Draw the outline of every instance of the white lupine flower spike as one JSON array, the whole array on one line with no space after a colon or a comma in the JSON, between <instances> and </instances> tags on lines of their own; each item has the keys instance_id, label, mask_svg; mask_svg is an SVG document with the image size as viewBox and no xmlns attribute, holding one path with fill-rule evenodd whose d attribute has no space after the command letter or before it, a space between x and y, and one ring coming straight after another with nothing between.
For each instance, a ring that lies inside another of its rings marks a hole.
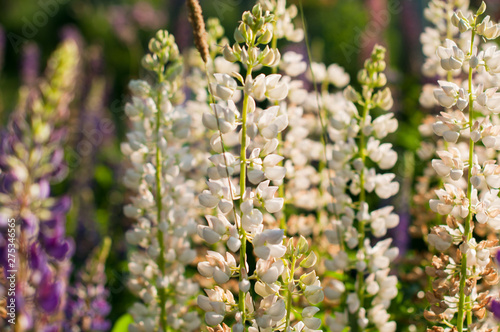
<instances>
[{"instance_id":1,"label":"white lupine flower spike","mask_svg":"<svg viewBox=\"0 0 500 332\"><path fill-rule=\"evenodd\" d=\"M333 193L336 200L335 208L337 214L332 221L332 228L324 232L331 244L337 247L332 258L324 263L327 269L349 274L353 269L357 275L356 280L334 280L326 284L325 295L330 299L341 299L347 312L335 312L333 317L328 317L327 324L333 331L341 331L348 326L350 322L355 322L355 329L362 330L373 328L386 331L383 327L388 324L395 328L395 323L385 311L397 293L397 280L395 276L388 277L391 262L398 256L398 250L390 247L391 239L383 240L371 248L367 230L375 237L386 236L387 230L398 226L399 218L390 205L370 212L370 207L367 202L367 195L372 193L381 199L388 199L399 191L399 185L392 173L377 174L375 168L367 168L369 158L382 170L390 169L397 163L397 154L390 143L382 143L382 139L397 129L397 122L390 113L375 118L370 111L376 107L388 112L393 104L391 93L388 87L384 87L387 81L382 71L386 66L384 61L385 49L375 45L372 55L365 63L365 68L359 72L358 79L363 89L362 94L349 85L344 91L345 100L344 113L340 112L338 106L332 104L333 128L329 131L333 141L333 168L336 174L334 181L338 187ZM370 315L379 305L385 314L383 317ZM308 328L316 328L317 321L307 319L303 321ZM358 201L353 205L351 197L358 196ZM383 281L382 276L376 277L383 272L388 282ZM453 94L449 102L456 102ZM345 244L338 247L339 242ZM355 104L359 105L359 112Z\"/></svg>"},{"instance_id":2,"label":"white lupine flower spike","mask_svg":"<svg viewBox=\"0 0 500 332\"><path fill-rule=\"evenodd\" d=\"M498 123L499 112L497 86L490 87L497 79L487 76L499 73L500 56L495 46L477 44L476 36L481 36L485 39L496 39L500 34L499 26L486 17L480 22L479 17L487 9L484 2L475 14L469 11L466 17L460 9L453 14L451 22L460 33L455 40L446 39L445 45L436 47L441 68L446 74L438 81L439 87L433 91L438 104L448 109L439 116L433 126L433 132L448 142L436 151L438 159L432 159L432 167L442 180L442 188L435 191L437 197L429 201L430 210L446 217L446 224L433 227L428 237L428 244L439 252L432 260L432 265L426 268L427 274L433 279L432 288L425 294L431 305L424 313L425 318L435 324L443 324L444 328L459 331L476 331L488 329L491 325L484 319L488 302L488 291L483 287L498 282L497 265L491 257L497 251L494 240L477 241L473 233L476 223L488 225L491 230L498 230L499 203L498 190L500 172L496 160L488 160L491 154L483 153L484 149L498 149L497 138L499 134L498 129L490 123ZM452 77L460 71L468 72L467 80L463 82ZM440 289L438 283L442 280L447 280L446 289ZM432 330L443 330L442 326L434 326ZM487 239L493 239L497 235L490 233ZM466 44L466 49L457 46ZM384 313L377 313L380 318Z\"/></svg>"},{"instance_id":3,"label":"white lupine flower spike","mask_svg":"<svg viewBox=\"0 0 500 332\"><path fill-rule=\"evenodd\" d=\"M287 237L284 229L269 227L284 206L284 197L278 196L278 184L283 182L287 169L283 164L285 158L278 152L279 136L288 126L288 115L282 108L282 101L289 95L290 77L277 74L281 56L278 50L267 45L274 39L293 34L290 38L298 38L301 30L294 30L289 21L292 11L283 14L281 4L266 3L253 6L252 10L243 14L242 21L234 34L236 42L232 47L226 45L222 50L225 59L246 68L245 77L238 74L215 73L208 90L217 100L211 105L212 111L202 115L202 122L208 130L215 131L210 142L214 152L209 160L207 188L198 196L201 206L214 210L212 214L206 216L207 225L198 225L198 235L209 245L218 249L207 251L204 261L198 262L198 271L204 277L212 280L216 285L213 290L207 289L208 300L203 296L198 297L198 305L205 313L205 323L210 326L224 326L227 317L234 316L235 323L231 329L242 332L255 327L261 329L292 329L291 305L296 294L301 294L312 304L317 304L323 300L323 290L318 278L312 275L305 280L297 279L296 272L299 268L312 268L316 262L315 255L310 252L305 237L298 241ZM293 62L301 58L292 54L285 57L291 74L300 75L302 65L296 66ZM310 328L319 328L321 320L313 317L314 313L311 308L303 318ZM223 290L232 278L238 278L238 293L236 299L228 289ZM273 74L267 75L262 73L255 76L254 72L263 66L273 68ZM243 91L242 105L239 109L234 101L237 91ZM249 267L247 256L250 252L255 256L256 266ZM256 101L262 103L267 102L270 106L266 109L258 108ZM238 154L234 154L232 146L239 145ZM252 286L259 296L251 297ZM238 143L226 143L236 139Z\"/></svg>"}]
</instances>

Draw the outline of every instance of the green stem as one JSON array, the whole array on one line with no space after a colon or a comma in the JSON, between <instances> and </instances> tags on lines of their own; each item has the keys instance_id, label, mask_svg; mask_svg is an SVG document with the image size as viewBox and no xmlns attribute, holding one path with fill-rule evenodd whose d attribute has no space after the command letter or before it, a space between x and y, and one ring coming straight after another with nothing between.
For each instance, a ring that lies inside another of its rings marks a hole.
<instances>
[{"instance_id":1,"label":"green stem","mask_svg":"<svg viewBox=\"0 0 500 332\"><path fill-rule=\"evenodd\" d=\"M466 305L465 287L467 279L467 254L462 252L461 262L461 266L458 309L457 318L458 322L457 327L458 332L462 332L464 325L464 313ZM464 237L467 242L472 238L471 226L473 214L471 202L472 194L472 185L471 181L472 173L474 149L474 142L471 138L469 141L469 157L468 178L467 197L469 202L468 215L467 219L464 225ZM468 82L469 104L469 127L472 128L473 122L473 105L472 82L473 67L469 68ZM472 324L472 315L470 305L470 298L467 297L468 301L467 308L467 322L466 329L468 329L468 325ZM473 48L473 43L476 31L472 30L471 46L470 53L472 56Z\"/></svg>"},{"instance_id":2,"label":"green stem","mask_svg":"<svg viewBox=\"0 0 500 332\"><path fill-rule=\"evenodd\" d=\"M156 134L156 192L157 218L157 225L160 224L162 216L162 187L161 183L162 169L162 154L159 145L160 140L161 118L161 113L159 108L156 115L156 126L155 130ZM161 277L163 279L166 273L166 264L164 255L165 249L163 230L162 232L158 226L157 231L157 239L159 244L160 250L157 260L157 262ZM160 327L164 332L167 328L166 305L167 295L164 287L161 284L156 287L158 287L159 303L161 312L160 317ZM162 98L161 94L158 94L157 106L161 105L162 101L161 98ZM163 81L163 77L162 73L159 73L158 83L161 84Z\"/></svg>"},{"instance_id":3,"label":"green stem","mask_svg":"<svg viewBox=\"0 0 500 332\"><path fill-rule=\"evenodd\" d=\"M365 173L366 151L366 138L364 133L362 129L361 130L359 144L359 152L362 162L362 168L360 172L360 189L359 200L360 208L363 206L366 200L365 181ZM357 271L357 293L360 303L360 307L364 306L364 271ZM363 250L363 245L365 237L365 220L358 220L358 245L361 250ZM367 116L369 109L370 100L365 100L365 104L364 104L360 128L362 128Z\"/></svg>"},{"instance_id":4,"label":"green stem","mask_svg":"<svg viewBox=\"0 0 500 332\"><path fill-rule=\"evenodd\" d=\"M286 322L285 331L287 330L290 325L291 321L291 315L293 300L293 292L294 288L290 289L290 283L295 284L294 277L296 261L296 257L294 254L293 256L291 265L290 278L289 282L287 284L287 289L288 293L287 293L286 314Z\"/></svg>"},{"instance_id":5,"label":"green stem","mask_svg":"<svg viewBox=\"0 0 500 332\"><path fill-rule=\"evenodd\" d=\"M240 162L240 204L243 203L243 199L246 188L246 173L247 161L246 157L247 147L246 140L247 142L247 124L248 102L249 96L245 91L242 112L242 132L241 139ZM239 231L241 240L240 255L240 267L239 280L243 281L243 275L242 271L246 265L246 244L247 240L245 231L241 224ZM242 315L242 323L244 326L246 321L245 306L245 293L241 290L239 290L239 309ZM247 73L245 78L252 74L252 66L248 66Z\"/></svg>"}]
</instances>

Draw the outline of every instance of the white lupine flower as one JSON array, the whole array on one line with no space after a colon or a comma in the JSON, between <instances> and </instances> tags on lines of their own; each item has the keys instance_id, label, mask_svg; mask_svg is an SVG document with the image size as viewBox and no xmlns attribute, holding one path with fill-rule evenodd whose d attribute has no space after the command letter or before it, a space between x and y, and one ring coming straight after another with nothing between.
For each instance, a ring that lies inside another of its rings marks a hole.
<instances>
[{"instance_id":1,"label":"white lupine flower","mask_svg":"<svg viewBox=\"0 0 500 332\"><path fill-rule=\"evenodd\" d=\"M212 90L216 97L226 101L230 99L233 95L236 90L237 86L237 82L233 78L227 74L216 73L214 76L216 80L216 83L211 83Z\"/></svg>"},{"instance_id":2,"label":"white lupine flower","mask_svg":"<svg viewBox=\"0 0 500 332\"><path fill-rule=\"evenodd\" d=\"M359 312L358 310L358 315L357 322L360 328L363 329L369 324L369 320L366 317L366 309L364 308L360 308Z\"/></svg>"},{"instance_id":3,"label":"white lupine flower","mask_svg":"<svg viewBox=\"0 0 500 332\"><path fill-rule=\"evenodd\" d=\"M300 54L292 51L287 51L283 56L279 66L288 76L294 77L298 76L302 74L306 71L307 67L306 62L302 61L304 57Z\"/></svg>"},{"instance_id":4,"label":"white lupine flower","mask_svg":"<svg viewBox=\"0 0 500 332\"><path fill-rule=\"evenodd\" d=\"M387 87L384 89L379 91L374 95L373 100L374 104L382 109L387 111L391 109L393 105L393 100L391 90Z\"/></svg>"},{"instance_id":5,"label":"white lupine flower","mask_svg":"<svg viewBox=\"0 0 500 332\"><path fill-rule=\"evenodd\" d=\"M450 214L456 217L465 218L468 214L468 204L462 204L465 202L463 200L466 196L462 189L456 187L451 184L445 184L443 189L436 190L436 194L439 198L430 200L429 204L432 211L436 212L442 215Z\"/></svg>"},{"instance_id":6,"label":"white lupine flower","mask_svg":"<svg viewBox=\"0 0 500 332\"><path fill-rule=\"evenodd\" d=\"M268 328L274 325L275 323L280 321L285 316L286 312L286 308L283 299L279 298L275 295L269 295L263 299L260 303L259 311L256 318L256 322L260 328Z\"/></svg>"},{"instance_id":7,"label":"white lupine flower","mask_svg":"<svg viewBox=\"0 0 500 332\"><path fill-rule=\"evenodd\" d=\"M327 74L329 82L338 88L342 88L348 85L350 81L350 76L345 71L342 67L336 64L332 64L328 66L327 70Z\"/></svg>"},{"instance_id":8,"label":"white lupine flower","mask_svg":"<svg viewBox=\"0 0 500 332\"><path fill-rule=\"evenodd\" d=\"M387 230L396 227L399 223L399 216L392 212L395 207L389 206L376 210L370 213L370 224L373 234L378 237L382 237L386 234Z\"/></svg>"},{"instance_id":9,"label":"white lupine flower","mask_svg":"<svg viewBox=\"0 0 500 332\"><path fill-rule=\"evenodd\" d=\"M260 116L258 120L258 127L263 137L269 140L273 139L277 137L278 133L282 132L288 125L288 120L285 114L278 115L279 110L279 106L274 106L262 111Z\"/></svg>"},{"instance_id":10,"label":"white lupine flower","mask_svg":"<svg viewBox=\"0 0 500 332\"><path fill-rule=\"evenodd\" d=\"M498 51L496 46L489 46L484 52L484 54L482 50L478 56L478 57L483 59L485 66L485 68L491 75L500 73L500 51L499 49Z\"/></svg>"},{"instance_id":11,"label":"white lupine flower","mask_svg":"<svg viewBox=\"0 0 500 332\"><path fill-rule=\"evenodd\" d=\"M347 310L344 312L335 312L333 316L327 316L326 319L326 323L330 329L334 332L342 332L348 324L349 320Z\"/></svg>"},{"instance_id":12,"label":"white lupine flower","mask_svg":"<svg viewBox=\"0 0 500 332\"><path fill-rule=\"evenodd\" d=\"M499 229L500 225L500 199L498 196L498 190L489 190L480 200L475 206L476 212L476 219L480 224L488 223L491 227L495 229Z\"/></svg>"},{"instance_id":13,"label":"white lupine flower","mask_svg":"<svg viewBox=\"0 0 500 332\"><path fill-rule=\"evenodd\" d=\"M192 262L196 256L196 252L192 249L188 238L197 232L194 219L198 212L192 203L195 196L194 182L186 181L189 172L198 167L190 149L186 147L192 119L183 107L178 105L176 100L182 99L180 76L173 73L169 80L170 84L150 84L143 81L131 81L132 101L124 108L132 124L127 136L128 143L122 144L122 151L131 165L124 179L126 186L136 192L131 199L132 204L124 209L125 214L137 220L133 229L127 232L126 239L139 249L131 255L129 267L131 272L130 289L143 302L134 304L131 310L134 320L130 330L152 331L165 324L160 321L160 305L166 306L167 323L190 332L199 327L200 321L186 305L188 300L198 292L198 285L185 276L186 265ZM155 39L162 45L163 51L174 54L179 53L171 37L167 43L161 32ZM175 290L175 305L166 304L174 299L169 295L161 299L161 287ZM156 220L159 209L156 202L161 199L162 208L160 220ZM213 234L205 230L207 240L213 241ZM157 268L162 255L165 266L161 269ZM157 152L162 160L161 168L156 162ZM161 70L165 70L171 63L167 63ZM160 104L159 95L163 96ZM171 62L176 61L173 56ZM157 176L161 179L158 183Z\"/></svg>"},{"instance_id":14,"label":"white lupine flower","mask_svg":"<svg viewBox=\"0 0 500 332\"><path fill-rule=\"evenodd\" d=\"M263 163L265 177L270 180L275 181L281 181L285 176L286 168L281 166L276 165L285 158L276 154L270 154L264 158Z\"/></svg>"},{"instance_id":15,"label":"white lupine flower","mask_svg":"<svg viewBox=\"0 0 500 332\"><path fill-rule=\"evenodd\" d=\"M462 65L465 58L464 52L457 46L455 42L447 38L444 46L439 46L437 49L437 54L441 60L441 65L443 69L448 71L452 70L461 69Z\"/></svg>"},{"instance_id":16,"label":"white lupine flower","mask_svg":"<svg viewBox=\"0 0 500 332\"><path fill-rule=\"evenodd\" d=\"M349 312L351 313L355 313L359 308L360 306L360 301L356 293L349 293L347 297L346 304L347 302Z\"/></svg>"},{"instance_id":17,"label":"white lupine flower","mask_svg":"<svg viewBox=\"0 0 500 332\"><path fill-rule=\"evenodd\" d=\"M319 284L319 280L317 280L317 284L311 285L307 285L304 291L304 295L310 304L318 304L324 300L324 294L323 289Z\"/></svg>"},{"instance_id":18,"label":"white lupine flower","mask_svg":"<svg viewBox=\"0 0 500 332\"><path fill-rule=\"evenodd\" d=\"M314 316L320 309L316 307L308 306L310 307L307 307L302 310L302 314L303 322L307 328L314 330L315 330L319 329L321 325L321 321L319 318L315 318Z\"/></svg>"},{"instance_id":19,"label":"white lupine flower","mask_svg":"<svg viewBox=\"0 0 500 332\"><path fill-rule=\"evenodd\" d=\"M240 207L242 212L242 226L244 230L252 234L261 233L262 231L263 214L259 209L255 208L254 209L253 200L247 200L242 203Z\"/></svg>"},{"instance_id":20,"label":"white lupine flower","mask_svg":"<svg viewBox=\"0 0 500 332\"><path fill-rule=\"evenodd\" d=\"M385 332L393 332L396 330L396 326L395 322L389 322L390 316L386 311L383 306L379 306L372 307L368 312L368 316L372 322L376 325L379 330Z\"/></svg>"},{"instance_id":21,"label":"white lupine flower","mask_svg":"<svg viewBox=\"0 0 500 332\"><path fill-rule=\"evenodd\" d=\"M344 283L338 280L334 279L331 279L327 284L324 289L325 296L330 300L336 300L340 299L342 295L345 291L346 289Z\"/></svg>"},{"instance_id":22,"label":"white lupine flower","mask_svg":"<svg viewBox=\"0 0 500 332\"><path fill-rule=\"evenodd\" d=\"M381 139L387 136L388 134L396 132L398 126L398 122L394 118L392 113L388 113L378 117L372 121L372 128L375 134L375 138Z\"/></svg>"},{"instance_id":23,"label":"white lupine flower","mask_svg":"<svg viewBox=\"0 0 500 332\"><path fill-rule=\"evenodd\" d=\"M368 294L373 295L377 294L380 289L380 288L379 284L375 281L375 275L376 274L372 273L366 278L366 289Z\"/></svg>"},{"instance_id":24,"label":"white lupine flower","mask_svg":"<svg viewBox=\"0 0 500 332\"><path fill-rule=\"evenodd\" d=\"M253 78L252 76L248 76L245 81L245 92L251 96L256 100L261 101L265 98L266 88L266 76L263 74L259 74L257 77Z\"/></svg>"},{"instance_id":25,"label":"white lupine flower","mask_svg":"<svg viewBox=\"0 0 500 332\"><path fill-rule=\"evenodd\" d=\"M377 163L381 169L389 169L393 167L397 161L397 154L392 148L392 144L386 143L380 144L380 141L374 139L371 136L367 144L367 150L369 158L373 161Z\"/></svg>"},{"instance_id":26,"label":"white lupine flower","mask_svg":"<svg viewBox=\"0 0 500 332\"><path fill-rule=\"evenodd\" d=\"M463 176L464 162L462 161L460 151L456 148L451 148L450 151L452 152L444 151L437 151L438 156L442 159L432 159L432 166L436 171L439 175L444 177L449 176L456 181Z\"/></svg>"},{"instance_id":27,"label":"white lupine flower","mask_svg":"<svg viewBox=\"0 0 500 332\"><path fill-rule=\"evenodd\" d=\"M271 257L276 258L281 258L285 254L286 248L282 243L283 241L284 231L281 229L267 229L260 233L255 236L253 240L254 250L257 256L265 261Z\"/></svg>"},{"instance_id":28,"label":"white lupine flower","mask_svg":"<svg viewBox=\"0 0 500 332\"><path fill-rule=\"evenodd\" d=\"M219 117L217 119L214 114L208 113L204 113L202 119L204 126L209 129L214 130L219 130L223 133L227 133L234 130L236 127L236 117L238 112L234 103L232 100L228 100L226 108L221 104L211 104L212 109L214 113Z\"/></svg>"},{"instance_id":29,"label":"white lupine flower","mask_svg":"<svg viewBox=\"0 0 500 332\"><path fill-rule=\"evenodd\" d=\"M317 83L325 81L327 78L327 70L325 64L321 63L313 62L311 64L311 69L314 73L314 77ZM306 73L306 77L312 82L312 77L310 72L309 71Z\"/></svg>"},{"instance_id":30,"label":"white lupine flower","mask_svg":"<svg viewBox=\"0 0 500 332\"><path fill-rule=\"evenodd\" d=\"M234 258L231 254L227 253L226 259L220 254L216 252L212 251L208 251L206 257L207 261L198 263L198 270L200 274L207 278L211 278L213 277L216 283L221 284L225 283L230 280L231 274L231 267L236 267L236 262Z\"/></svg>"},{"instance_id":31,"label":"white lupine flower","mask_svg":"<svg viewBox=\"0 0 500 332\"><path fill-rule=\"evenodd\" d=\"M332 271L345 270L347 267L349 263L349 259L347 253L344 251L339 251L337 254L333 255L332 260L327 259L326 261L325 259L325 265L327 269Z\"/></svg>"},{"instance_id":32,"label":"white lupine flower","mask_svg":"<svg viewBox=\"0 0 500 332\"><path fill-rule=\"evenodd\" d=\"M380 270L375 273L375 280L379 285L380 288L374 301L375 306L380 303L387 309L390 305L390 301L396 297L398 292L397 287L397 277L394 275L389 275L390 269L386 269L384 270Z\"/></svg>"},{"instance_id":33,"label":"white lupine flower","mask_svg":"<svg viewBox=\"0 0 500 332\"><path fill-rule=\"evenodd\" d=\"M256 190L256 198L262 200L264 208L270 213L274 213L280 211L284 203L284 198L279 198L273 197L278 189L278 186L269 186L270 181L268 179L267 181L261 182L258 186Z\"/></svg>"},{"instance_id":34,"label":"white lupine flower","mask_svg":"<svg viewBox=\"0 0 500 332\"><path fill-rule=\"evenodd\" d=\"M381 198L385 199L395 195L399 190L399 183L395 181L391 181L395 178L395 174L390 173L381 174L377 175L374 179L375 187L375 191L377 195Z\"/></svg>"},{"instance_id":35,"label":"white lupine flower","mask_svg":"<svg viewBox=\"0 0 500 332\"><path fill-rule=\"evenodd\" d=\"M424 55L428 57L432 57L436 55L437 48L441 46L441 38L439 30L431 27L426 27L419 37L423 47L423 51Z\"/></svg>"},{"instance_id":36,"label":"white lupine flower","mask_svg":"<svg viewBox=\"0 0 500 332\"><path fill-rule=\"evenodd\" d=\"M236 160L234 156L230 153L223 153L219 154L215 154L208 158L213 164L214 166L209 168L208 171L209 178L212 180L219 180L231 176L234 172L234 168Z\"/></svg>"},{"instance_id":37,"label":"white lupine flower","mask_svg":"<svg viewBox=\"0 0 500 332\"><path fill-rule=\"evenodd\" d=\"M485 180L488 185L489 186L493 188L500 188L500 166L493 162L485 162L483 168L483 175L485 178Z\"/></svg>"},{"instance_id":38,"label":"white lupine flower","mask_svg":"<svg viewBox=\"0 0 500 332\"><path fill-rule=\"evenodd\" d=\"M265 93L267 98L272 101L279 101L285 99L288 94L288 86L286 82L280 80L282 75L276 74L271 74L266 77L265 86L266 84L266 91Z\"/></svg>"},{"instance_id":39,"label":"white lupine flower","mask_svg":"<svg viewBox=\"0 0 500 332\"><path fill-rule=\"evenodd\" d=\"M444 251L450 247L453 242L453 238L448 231L448 230L443 227L435 227L432 229L432 233L428 235L428 243L439 251Z\"/></svg>"},{"instance_id":40,"label":"white lupine flower","mask_svg":"<svg viewBox=\"0 0 500 332\"><path fill-rule=\"evenodd\" d=\"M436 87L435 85L431 84L425 84L422 89L422 90L421 94L419 98L419 102L424 108L428 108L428 109L432 108L437 105L436 104L436 100L434 96L433 92Z\"/></svg>"},{"instance_id":41,"label":"white lupine flower","mask_svg":"<svg viewBox=\"0 0 500 332\"><path fill-rule=\"evenodd\" d=\"M500 35L500 25L494 23L490 21L490 16L488 15L483 18L483 19L481 23L477 25L477 32L478 34L483 36L487 39L495 39L499 37Z\"/></svg>"},{"instance_id":42,"label":"white lupine flower","mask_svg":"<svg viewBox=\"0 0 500 332\"><path fill-rule=\"evenodd\" d=\"M221 212L225 214L229 213L233 206L230 200L230 189L219 181L208 181L207 184L210 190L204 190L202 194L199 195L199 200L200 204L208 208L214 208L218 206Z\"/></svg>"},{"instance_id":43,"label":"white lupine flower","mask_svg":"<svg viewBox=\"0 0 500 332\"><path fill-rule=\"evenodd\" d=\"M239 65L235 63L232 63L228 61L222 56L218 56L214 59L214 60L215 73L230 74L233 72L238 72L239 70Z\"/></svg>"},{"instance_id":44,"label":"white lupine flower","mask_svg":"<svg viewBox=\"0 0 500 332\"><path fill-rule=\"evenodd\" d=\"M498 87L487 89L483 92L483 89L481 85L476 92L477 96L476 97L476 102L485 109L491 112L496 114L500 113L500 93L496 93Z\"/></svg>"},{"instance_id":45,"label":"white lupine flower","mask_svg":"<svg viewBox=\"0 0 500 332\"><path fill-rule=\"evenodd\" d=\"M454 83L440 80L439 82L440 88L434 90L434 95L436 99L440 105L446 108L450 108L456 104L462 111L468 104L468 97L464 89L459 87Z\"/></svg>"}]
</instances>

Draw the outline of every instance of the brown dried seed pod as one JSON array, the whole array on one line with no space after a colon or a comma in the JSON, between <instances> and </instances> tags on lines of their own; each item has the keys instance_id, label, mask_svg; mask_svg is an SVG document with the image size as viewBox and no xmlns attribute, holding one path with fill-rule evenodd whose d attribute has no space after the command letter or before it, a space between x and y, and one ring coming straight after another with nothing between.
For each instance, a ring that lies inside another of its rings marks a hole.
<instances>
[{"instance_id":1,"label":"brown dried seed pod","mask_svg":"<svg viewBox=\"0 0 500 332\"><path fill-rule=\"evenodd\" d=\"M435 322L440 321L440 320L439 316L434 313L434 312L427 310L424 311L424 316L428 321Z\"/></svg>"},{"instance_id":2,"label":"brown dried seed pod","mask_svg":"<svg viewBox=\"0 0 500 332\"><path fill-rule=\"evenodd\" d=\"M458 227L458 223L455 217L448 215L447 219L446 217L446 222L449 227L454 229Z\"/></svg>"},{"instance_id":3,"label":"brown dried seed pod","mask_svg":"<svg viewBox=\"0 0 500 332\"><path fill-rule=\"evenodd\" d=\"M207 63L209 56L209 49L207 39L207 34L204 21L201 7L198 0L187 0L186 4L187 4L189 20L193 28L194 41L195 45L201 56L204 62Z\"/></svg>"},{"instance_id":4,"label":"brown dried seed pod","mask_svg":"<svg viewBox=\"0 0 500 332\"><path fill-rule=\"evenodd\" d=\"M486 308L482 307L483 308L480 308L476 310L473 307L473 312L475 316L479 319L483 319L485 316L486 312Z\"/></svg>"},{"instance_id":5,"label":"brown dried seed pod","mask_svg":"<svg viewBox=\"0 0 500 332\"><path fill-rule=\"evenodd\" d=\"M483 275L483 279L487 285L496 285L500 281L500 277L496 271L492 269L488 269L488 273L486 273Z\"/></svg>"},{"instance_id":6,"label":"brown dried seed pod","mask_svg":"<svg viewBox=\"0 0 500 332\"><path fill-rule=\"evenodd\" d=\"M435 326L431 327L433 328L427 328L427 332L444 332L444 328L443 327Z\"/></svg>"},{"instance_id":7,"label":"brown dried seed pod","mask_svg":"<svg viewBox=\"0 0 500 332\"><path fill-rule=\"evenodd\" d=\"M440 300L441 298L438 294L436 297L436 294L434 292L428 291L426 293L426 298L428 302L432 305L438 303Z\"/></svg>"},{"instance_id":8,"label":"brown dried seed pod","mask_svg":"<svg viewBox=\"0 0 500 332\"><path fill-rule=\"evenodd\" d=\"M426 266L425 269L426 274L429 276L434 278L438 276L437 273L438 270L435 268L430 266Z\"/></svg>"}]
</instances>

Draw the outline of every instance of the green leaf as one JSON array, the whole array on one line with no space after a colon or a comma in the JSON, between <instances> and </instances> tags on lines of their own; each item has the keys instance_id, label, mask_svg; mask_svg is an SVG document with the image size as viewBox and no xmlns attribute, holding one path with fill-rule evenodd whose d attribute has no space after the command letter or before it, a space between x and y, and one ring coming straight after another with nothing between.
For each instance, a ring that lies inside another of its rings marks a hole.
<instances>
[{"instance_id":1,"label":"green leaf","mask_svg":"<svg viewBox=\"0 0 500 332\"><path fill-rule=\"evenodd\" d=\"M124 314L118 319L111 332L128 332L128 328L129 324L133 323L134 321L131 315L129 314Z\"/></svg>"}]
</instances>

